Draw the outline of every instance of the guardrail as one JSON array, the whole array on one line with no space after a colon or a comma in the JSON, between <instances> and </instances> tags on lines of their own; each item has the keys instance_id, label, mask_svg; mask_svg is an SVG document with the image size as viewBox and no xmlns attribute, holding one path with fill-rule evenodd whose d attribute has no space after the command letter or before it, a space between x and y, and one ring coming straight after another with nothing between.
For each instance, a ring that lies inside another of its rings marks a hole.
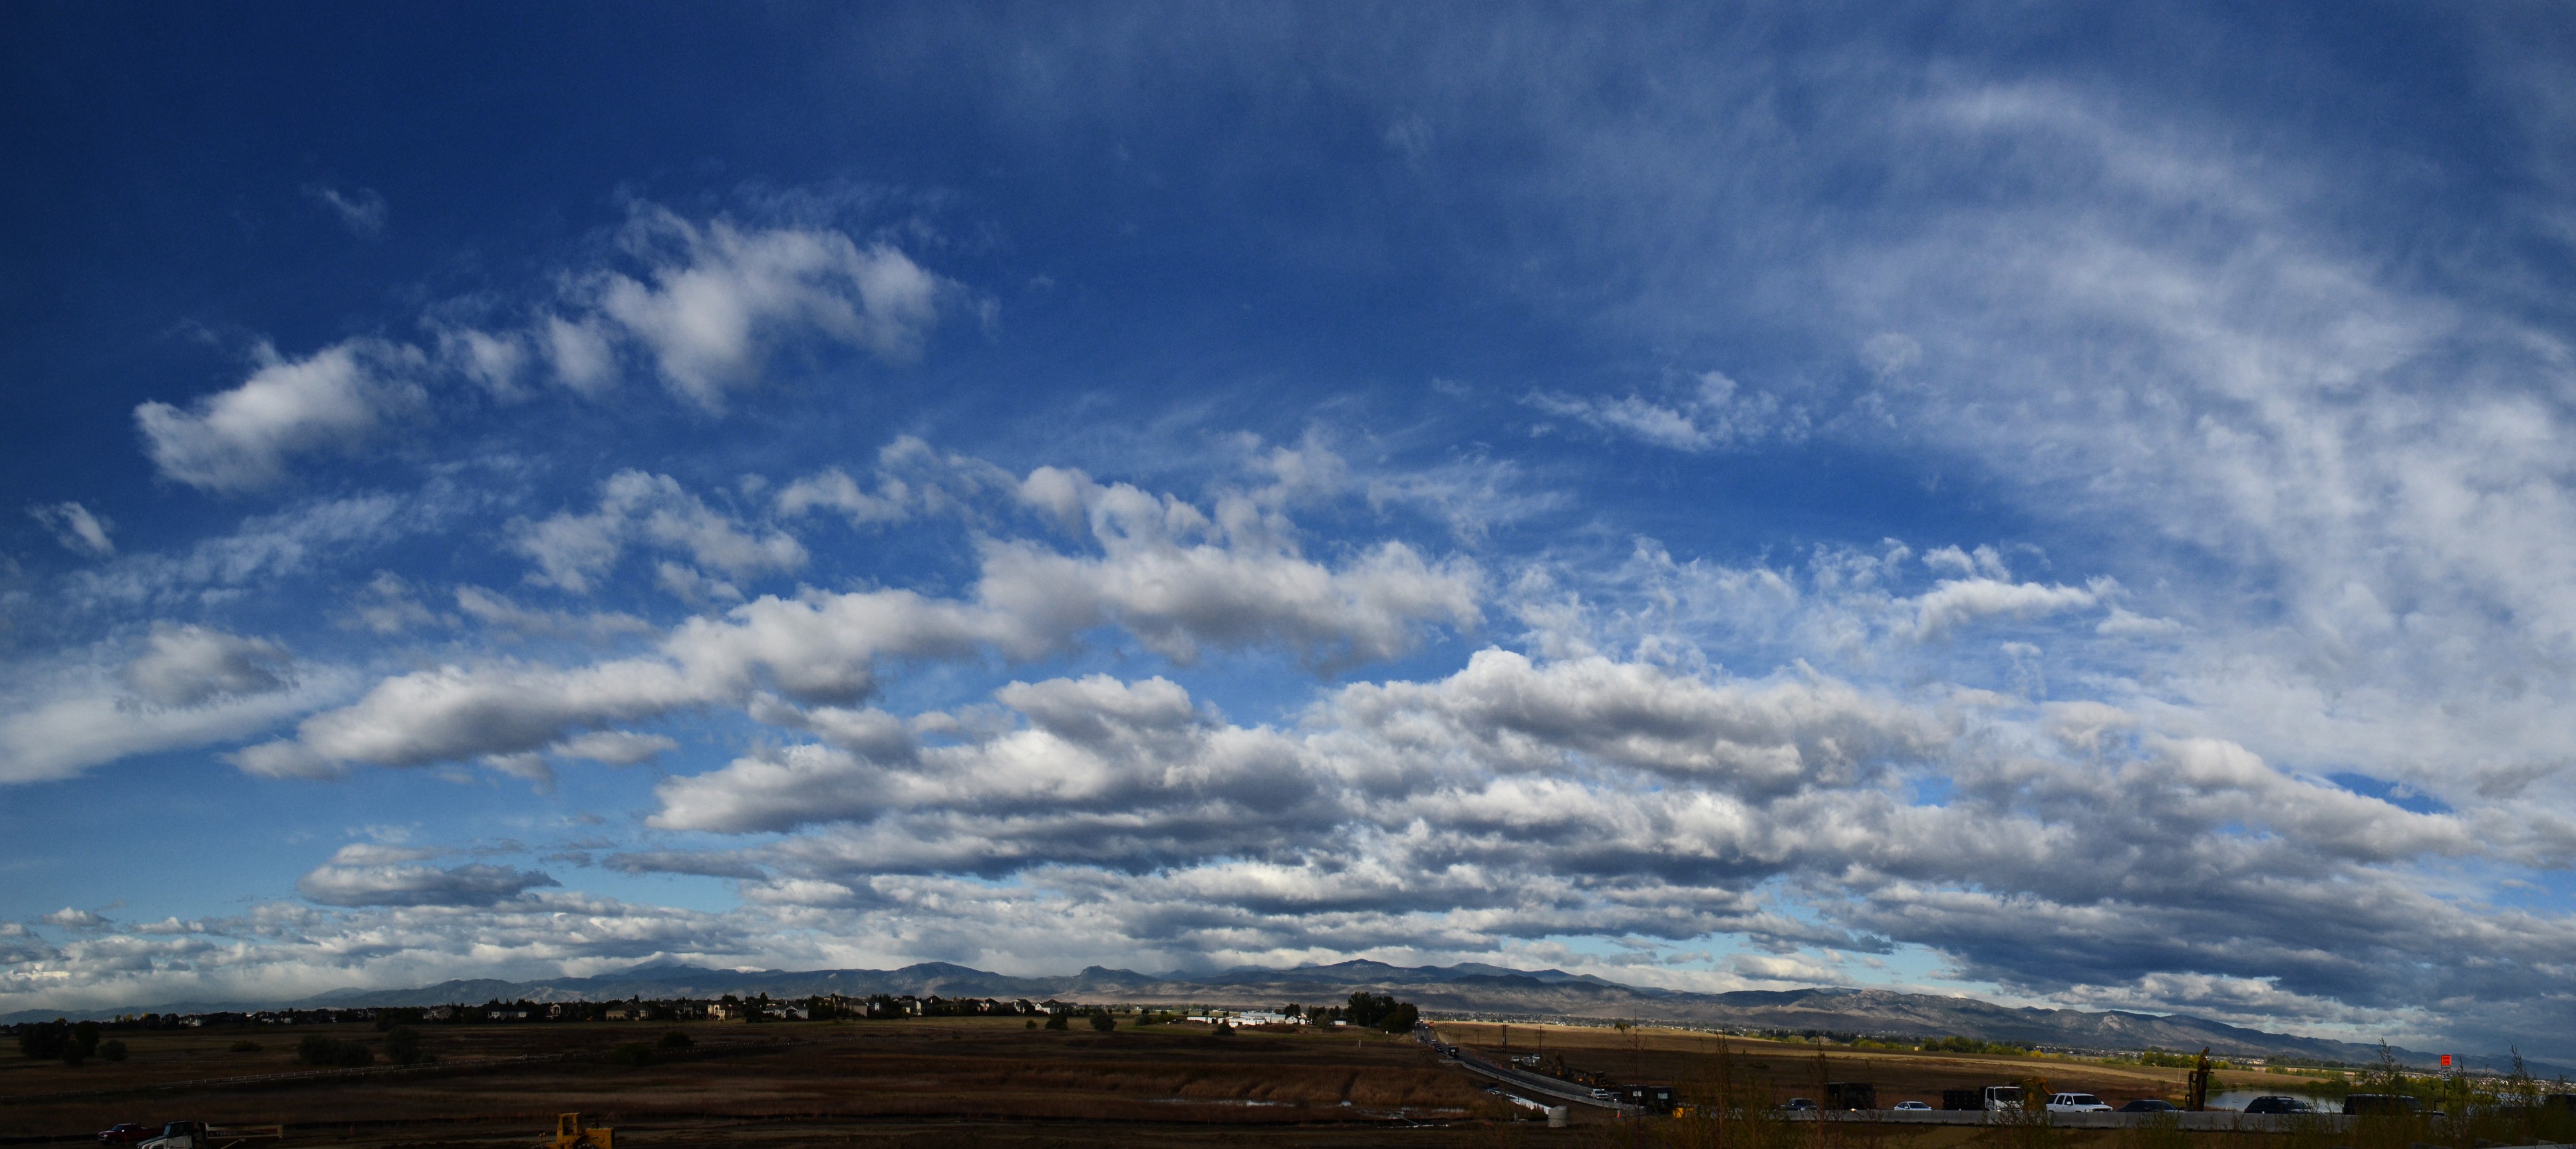
<instances>
[{"instance_id":1,"label":"guardrail","mask_svg":"<svg viewBox=\"0 0 2576 1149\"><path fill-rule=\"evenodd\" d=\"M1416 1040L1438 1051L1461 1067L1490 1078L1559 1100L1605 1109L1631 1116L1643 1113L1643 1109L1623 1102L1592 1097L1588 1089L1574 1083L1496 1063L1464 1048L1443 1043L1425 1026L1415 1031Z\"/></svg>"},{"instance_id":2,"label":"guardrail","mask_svg":"<svg viewBox=\"0 0 2576 1149\"><path fill-rule=\"evenodd\" d=\"M2303 1128L2348 1132L2356 1123L2381 1119L2335 1113L2279 1114L2250 1114L2229 1110L2146 1113L2108 1112L2046 1114L2043 1120L2033 1120L2015 1112L1880 1109L1795 1111L1782 1114L1787 1120L1920 1125L1988 1125L2041 1124L2060 1129L2126 1129L2170 1122L2188 1132L2279 1132Z\"/></svg>"}]
</instances>

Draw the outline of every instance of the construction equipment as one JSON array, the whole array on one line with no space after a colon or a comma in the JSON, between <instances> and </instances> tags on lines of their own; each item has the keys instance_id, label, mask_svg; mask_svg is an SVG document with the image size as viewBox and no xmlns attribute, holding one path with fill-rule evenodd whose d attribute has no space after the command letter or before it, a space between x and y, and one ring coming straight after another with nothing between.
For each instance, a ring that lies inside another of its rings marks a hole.
<instances>
[{"instance_id":1,"label":"construction equipment","mask_svg":"<svg viewBox=\"0 0 2576 1149\"><path fill-rule=\"evenodd\" d=\"M565 1113L558 1116L557 1129L552 1141L542 1144L539 1149L612 1149L613 1128L590 1128L583 1126L580 1113Z\"/></svg>"}]
</instances>

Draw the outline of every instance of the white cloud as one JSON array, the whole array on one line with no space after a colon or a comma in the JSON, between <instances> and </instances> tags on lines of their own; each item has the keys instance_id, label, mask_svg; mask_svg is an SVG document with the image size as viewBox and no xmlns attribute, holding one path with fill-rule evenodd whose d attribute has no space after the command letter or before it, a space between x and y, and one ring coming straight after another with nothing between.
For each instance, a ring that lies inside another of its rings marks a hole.
<instances>
[{"instance_id":1,"label":"white cloud","mask_svg":"<svg viewBox=\"0 0 2576 1149\"><path fill-rule=\"evenodd\" d=\"M839 468L829 468L790 483L774 497L777 514L791 519L819 509L839 512L854 528L883 526L926 515L957 515L973 518L999 497L1015 491L1022 482L989 462L953 453L943 454L915 436L899 436L879 451L872 490L862 490L856 480Z\"/></svg>"},{"instance_id":2,"label":"white cloud","mask_svg":"<svg viewBox=\"0 0 2576 1149\"><path fill-rule=\"evenodd\" d=\"M2067 611L2090 608L2100 602L2101 592L2091 589L1981 578L1945 580L1913 601L1917 611L1913 633L1918 640L1929 640L1944 636L1956 628L1990 618L2033 619Z\"/></svg>"},{"instance_id":3,"label":"white cloud","mask_svg":"<svg viewBox=\"0 0 2576 1149\"><path fill-rule=\"evenodd\" d=\"M573 637L599 641L622 635L652 634L654 626L637 616L616 612L579 613L528 608L501 594L479 587L461 586L453 593L458 610L486 625L526 635Z\"/></svg>"},{"instance_id":4,"label":"white cloud","mask_svg":"<svg viewBox=\"0 0 2576 1149\"><path fill-rule=\"evenodd\" d=\"M605 481L596 509L586 514L562 512L541 521L512 524L512 548L537 562L539 569L530 580L582 594L613 567L629 544L640 543L688 555L694 562L739 577L796 570L807 562L805 547L782 530L755 530L712 508L670 477L627 469Z\"/></svg>"},{"instance_id":5,"label":"white cloud","mask_svg":"<svg viewBox=\"0 0 2576 1149\"><path fill-rule=\"evenodd\" d=\"M309 996L315 984L389 988L426 984L461 974L519 977L600 973L659 958L713 966L740 966L749 957L784 957L787 964L814 965L820 951L766 950L743 945L746 938L772 936L791 917L756 911L726 915L634 905L537 886L516 897L503 896L486 904L424 904L345 909L271 903L228 917L172 919L87 934L58 948L35 939L9 940L15 922L0 927L0 1009L103 1007L183 1000L286 1000ZM501 895L519 880L453 879L448 892ZM361 878L348 892L364 897L372 888Z\"/></svg>"},{"instance_id":6,"label":"white cloud","mask_svg":"<svg viewBox=\"0 0 2576 1149\"><path fill-rule=\"evenodd\" d=\"M109 924L108 919L96 913L71 907L64 908L41 916L39 920L49 925L72 929L97 929Z\"/></svg>"},{"instance_id":7,"label":"white cloud","mask_svg":"<svg viewBox=\"0 0 2576 1149\"><path fill-rule=\"evenodd\" d=\"M1914 338L1899 332L1881 332L1871 336L1862 343L1859 354L1862 362L1873 375L1884 381L1903 374L1921 362L1924 350Z\"/></svg>"},{"instance_id":8,"label":"white cloud","mask_svg":"<svg viewBox=\"0 0 2576 1149\"><path fill-rule=\"evenodd\" d=\"M515 402L529 394L519 383L537 355L530 336L513 332L492 333L476 329L438 327L437 332L441 360L477 384L496 399Z\"/></svg>"},{"instance_id":9,"label":"white cloud","mask_svg":"<svg viewBox=\"0 0 2576 1149\"><path fill-rule=\"evenodd\" d=\"M643 763L661 754L678 749L679 744L668 736L638 734L621 731L596 731L559 742L546 748L548 754L621 766Z\"/></svg>"},{"instance_id":10,"label":"white cloud","mask_svg":"<svg viewBox=\"0 0 2576 1149\"><path fill-rule=\"evenodd\" d=\"M628 229L628 244L653 264L643 281L612 272L599 275L591 287L597 311L647 348L672 392L708 410L722 410L728 392L747 384L766 358L767 345L783 329L810 330L898 364L915 360L939 318L940 300L956 288L888 244L861 246L837 232L782 229L746 231L721 218L698 226L658 208L640 211Z\"/></svg>"},{"instance_id":11,"label":"white cloud","mask_svg":"<svg viewBox=\"0 0 2576 1149\"><path fill-rule=\"evenodd\" d=\"M292 675L290 656L281 648L268 640L240 637L199 626L155 623L144 653L122 668L120 679L138 695L164 706L195 706L216 698L254 695L287 689Z\"/></svg>"},{"instance_id":12,"label":"white cloud","mask_svg":"<svg viewBox=\"0 0 2576 1149\"><path fill-rule=\"evenodd\" d=\"M87 557L102 558L112 556L116 549L110 537L112 522L94 514L77 501L30 507L29 514L43 524L66 549Z\"/></svg>"},{"instance_id":13,"label":"white cloud","mask_svg":"<svg viewBox=\"0 0 2576 1149\"><path fill-rule=\"evenodd\" d=\"M345 194L335 188L325 185L309 185L304 193L328 209L338 221L352 233L363 238L376 238L383 233L389 213L389 205L382 195L370 188L360 188Z\"/></svg>"},{"instance_id":14,"label":"white cloud","mask_svg":"<svg viewBox=\"0 0 2576 1149\"><path fill-rule=\"evenodd\" d=\"M517 898L530 889L560 885L544 873L483 864L468 864L445 869L413 863L342 864L335 860L307 873L297 880L297 892L317 904L336 906L486 906Z\"/></svg>"},{"instance_id":15,"label":"white cloud","mask_svg":"<svg viewBox=\"0 0 2576 1149\"><path fill-rule=\"evenodd\" d=\"M1631 394L1613 399L1533 392L1523 402L1551 415L1576 420L1599 430L1677 451L1698 452L1735 447L1775 435L1795 441L1807 433L1808 416L1801 409L1785 409L1776 396L1762 392L1744 393L1734 379L1710 370L1699 375L1682 395L1663 402Z\"/></svg>"},{"instance_id":16,"label":"white cloud","mask_svg":"<svg viewBox=\"0 0 2576 1149\"><path fill-rule=\"evenodd\" d=\"M245 517L228 533L204 539L176 553L129 552L72 575L67 598L76 608L116 616L136 609L187 606L228 600L255 586L266 586L332 569L341 561L392 541L433 528L461 508L462 501L435 487L415 497L369 494L294 503L274 513Z\"/></svg>"},{"instance_id":17,"label":"white cloud","mask_svg":"<svg viewBox=\"0 0 2576 1149\"><path fill-rule=\"evenodd\" d=\"M414 629L436 624L442 620L415 597L413 589L408 582L389 570L379 570L365 585L352 594L352 604L344 622L377 634L389 636L402 634Z\"/></svg>"},{"instance_id":18,"label":"white cloud","mask_svg":"<svg viewBox=\"0 0 2576 1149\"><path fill-rule=\"evenodd\" d=\"M413 378L425 368L425 357L415 348L373 340L352 340L333 345L301 360L287 360L263 343L256 351L256 370L238 387L199 399L189 411L152 400L135 408L135 417L153 460L165 476L206 490L228 492L265 488L283 480L288 457L318 451L351 449L373 433L386 416L419 406L425 394Z\"/></svg>"},{"instance_id":19,"label":"white cloud","mask_svg":"<svg viewBox=\"0 0 2576 1149\"><path fill-rule=\"evenodd\" d=\"M888 364L918 360L948 300L964 296L963 287L923 268L889 242L861 245L841 232L790 228L746 229L723 218L696 224L662 208L639 205L621 234L622 248L642 265L641 278L601 266L564 273L562 297L519 326L457 326L435 308L422 320L435 336L436 357L416 345L371 338L349 339L293 360L263 342L254 350L254 372L240 384L182 407L150 400L133 411L148 453L164 476L209 491L242 492L275 486L296 456L356 449L392 417L428 407L428 382L461 376L503 402L527 397L520 380L540 361L561 384L588 398L601 399L615 386L626 348L647 355L672 393L707 411L722 411L729 393L754 384L774 349L814 336L866 350ZM363 235L382 229L382 197L317 188L310 192Z\"/></svg>"},{"instance_id":20,"label":"white cloud","mask_svg":"<svg viewBox=\"0 0 2576 1149\"><path fill-rule=\"evenodd\" d=\"M557 379L575 391L594 399L602 397L614 383L617 366L615 351L598 320L571 321L558 316L548 316L537 332L538 343Z\"/></svg>"},{"instance_id":21,"label":"white cloud","mask_svg":"<svg viewBox=\"0 0 2576 1149\"><path fill-rule=\"evenodd\" d=\"M0 700L0 784L21 784L70 778L93 766L134 755L219 743L250 736L324 703L349 686L345 674L306 667L291 687L243 693L213 693L195 706L143 704L104 674L74 669L56 681Z\"/></svg>"},{"instance_id":22,"label":"white cloud","mask_svg":"<svg viewBox=\"0 0 2576 1149\"><path fill-rule=\"evenodd\" d=\"M1482 574L1464 559L1433 563L1399 543L1384 543L1335 568L1303 558L1281 538L1285 523L1250 512L1210 517L1189 504L1065 473L1088 515L1100 554L1070 556L1023 542L988 542L971 597L943 601L900 590L762 596L715 617L694 618L666 634L654 653L567 669L507 661L420 671L384 680L353 705L304 720L295 741L251 748L236 758L255 773L313 773L345 761L411 765L531 752L577 732L711 704L743 704L764 687L806 702L847 702L872 692L880 659L968 657L988 648L1020 660L1064 649L1090 629L1117 625L1155 651L1186 661L1205 648L1285 647L1323 670L1391 657L1412 649L1428 625L1476 623ZM630 473L620 479L683 526L664 533L612 493L615 515L563 518L560 532L522 536L562 582L590 578L606 552L586 542L643 524L642 531L715 554L749 536L722 522L706 523L668 481ZM754 545L747 556L784 553Z\"/></svg>"}]
</instances>

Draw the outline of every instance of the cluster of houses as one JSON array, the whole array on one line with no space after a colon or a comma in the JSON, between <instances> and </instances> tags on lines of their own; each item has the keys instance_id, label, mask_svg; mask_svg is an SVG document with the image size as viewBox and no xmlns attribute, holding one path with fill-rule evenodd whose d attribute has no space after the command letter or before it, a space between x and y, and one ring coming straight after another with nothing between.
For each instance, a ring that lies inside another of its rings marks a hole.
<instances>
[{"instance_id":1,"label":"cluster of houses","mask_svg":"<svg viewBox=\"0 0 2576 1149\"><path fill-rule=\"evenodd\" d=\"M1145 1021L1176 1021L1214 1026L1349 1025L1337 1009L1287 1006L1279 1010L1231 1010L1193 1007L1177 1011L1134 1005L1102 1006L1065 1001L877 994L863 997L836 994L777 1000L764 994L745 999L730 994L718 998L572 1002L490 1001L480 1005L450 1004L433 1006L318 1008L230 1012L125 1015L101 1024L110 1029L145 1029L336 1024L427 1024L708 1021L753 1023L961 1016L1044 1017L1057 1014L1103 1013L1134 1015Z\"/></svg>"}]
</instances>

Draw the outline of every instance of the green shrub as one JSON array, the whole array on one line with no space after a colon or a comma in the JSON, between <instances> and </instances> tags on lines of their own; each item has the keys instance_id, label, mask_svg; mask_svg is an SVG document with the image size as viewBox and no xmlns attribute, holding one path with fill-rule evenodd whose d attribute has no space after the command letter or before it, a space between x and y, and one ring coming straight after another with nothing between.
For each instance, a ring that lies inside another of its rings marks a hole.
<instances>
[{"instance_id":1,"label":"green shrub","mask_svg":"<svg viewBox=\"0 0 2576 1149\"><path fill-rule=\"evenodd\" d=\"M640 1067L650 1064L653 1054L651 1048L642 1042L629 1042L617 1046L608 1054L608 1061L612 1064L633 1067Z\"/></svg>"},{"instance_id":2,"label":"green shrub","mask_svg":"<svg viewBox=\"0 0 2576 1149\"><path fill-rule=\"evenodd\" d=\"M100 1057L109 1062L123 1062L129 1054L126 1046L121 1040L111 1039L101 1043L98 1052Z\"/></svg>"},{"instance_id":3,"label":"green shrub","mask_svg":"<svg viewBox=\"0 0 2576 1149\"><path fill-rule=\"evenodd\" d=\"M1116 1019L1104 1011L1091 1013L1089 1020L1091 1028L1099 1032L1109 1032L1114 1030L1117 1025Z\"/></svg>"},{"instance_id":4,"label":"green shrub","mask_svg":"<svg viewBox=\"0 0 2576 1149\"><path fill-rule=\"evenodd\" d=\"M408 1025L396 1025L386 1030L385 1043L385 1054L387 1059L397 1064L408 1065L419 1063L423 1058L419 1032Z\"/></svg>"},{"instance_id":5,"label":"green shrub","mask_svg":"<svg viewBox=\"0 0 2576 1149\"><path fill-rule=\"evenodd\" d=\"M372 1064L375 1059L374 1053L364 1045L354 1042L344 1042L320 1035L311 1035L300 1040L297 1047L297 1060L303 1064L328 1067L357 1068Z\"/></svg>"},{"instance_id":6,"label":"green shrub","mask_svg":"<svg viewBox=\"0 0 2576 1149\"><path fill-rule=\"evenodd\" d=\"M228 1048L230 1052L241 1053L259 1052L264 1048L260 1043L246 1039L234 1041Z\"/></svg>"},{"instance_id":7,"label":"green shrub","mask_svg":"<svg viewBox=\"0 0 2576 1149\"><path fill-rule=\"evenodd\" d=\"M677 1030L673 1030L665 1033L658 1041L658 1046L663 1049L684 1049L693 1046L693 1040L687 1033Z\"/></svg>"},{"instance_id":8,"label":"green shrub","mask_svg":"<svg viewBox=\"0 0 2576 1149\"><path fill-rule=\"evenodd\" d=\"M1049 1017L1043 1028L1053 1031L1064 1031L1069 1029L1069 1024L1066 1013L1053 1013Z\"/></svg>"}]
</instances>

